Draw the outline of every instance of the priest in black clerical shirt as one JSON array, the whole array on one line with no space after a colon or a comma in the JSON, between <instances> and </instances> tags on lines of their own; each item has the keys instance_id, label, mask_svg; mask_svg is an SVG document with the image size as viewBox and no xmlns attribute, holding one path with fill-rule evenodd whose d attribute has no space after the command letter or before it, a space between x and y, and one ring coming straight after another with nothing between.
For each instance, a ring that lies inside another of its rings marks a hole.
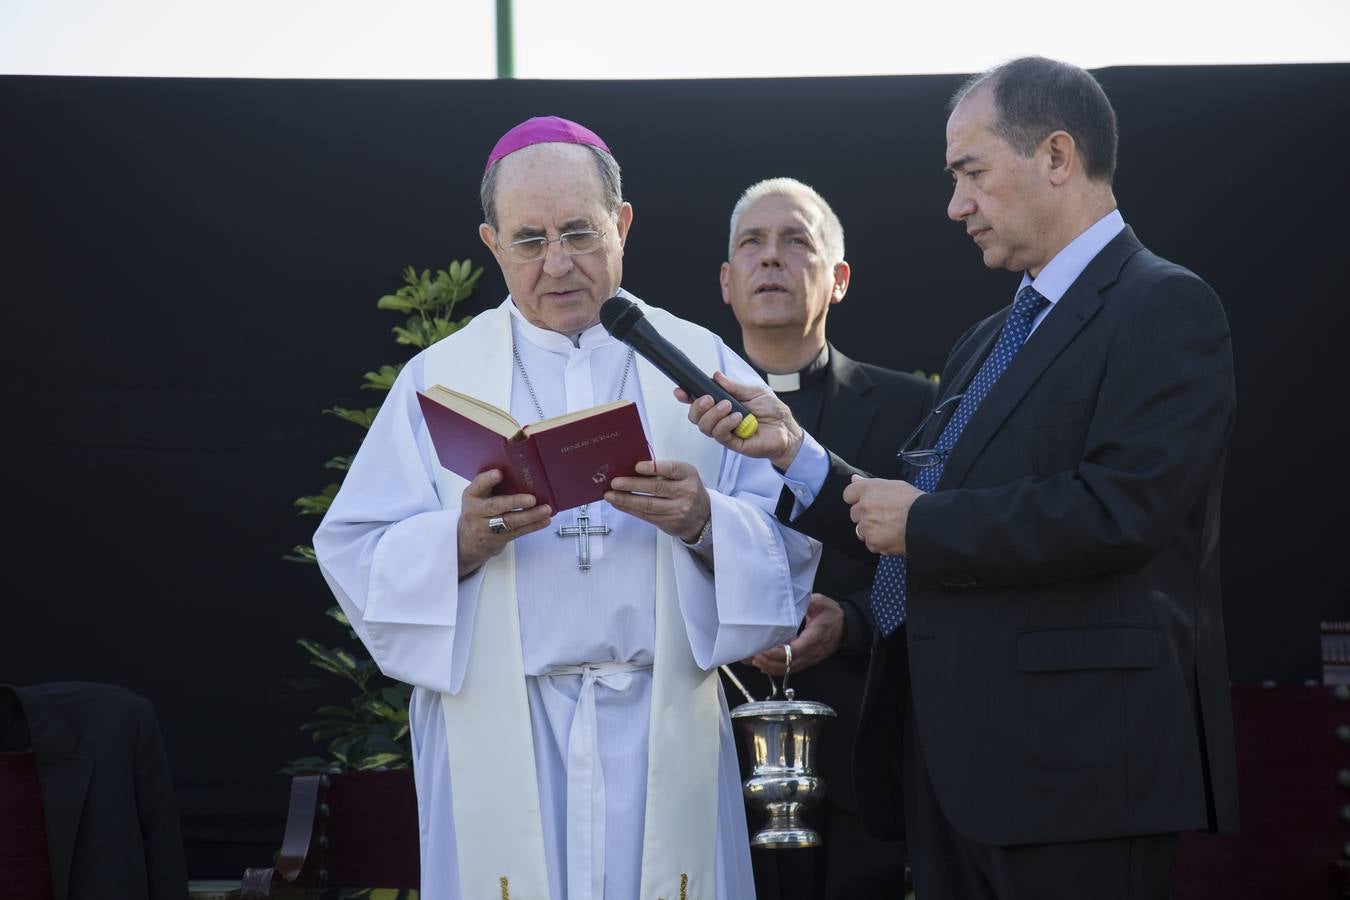
<instances>
[{"instance_id":1,"label":"priest in black clerical shirt","mask_svg":"<svg viewBox=\"0 0 1350 900\"><path fill-rule=\"evenodd\" d=\"M937 385L919 377L853 361L826 341L826 318L831 307L844 299L850 276L840 221L823 198L810 187L794 179L778 178L757 183L744 192L731 214L729 258L721 267L721 292L741 326L745 357L791 410L798 423L839 456L876 476L899 477L899 446L932 406ZM757 850L752 853L757 896L762 900L903 896L905 860L904 843L878 841L866 834L859 819L850 764L872 631L869 595L874 568L825 548L802 631L793 641L792 685L798 699L822 700L839 714L821 735L818 762L827 786L827 802L809 818L823 836L823 846L808 850ZM781 676L786 654L777 647L733 668L757 698L767 695L768 681L755 670Z\"/></svg>"}]
</instances>

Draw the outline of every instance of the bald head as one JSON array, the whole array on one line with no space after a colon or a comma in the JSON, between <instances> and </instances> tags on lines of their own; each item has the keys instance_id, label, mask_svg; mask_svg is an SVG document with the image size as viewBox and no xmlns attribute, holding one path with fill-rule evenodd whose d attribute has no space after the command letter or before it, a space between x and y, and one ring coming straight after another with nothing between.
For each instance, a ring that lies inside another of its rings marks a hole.
<instances>
[{"instance_id":1,"label":"bald head","mask_svg":"<svg viewBox=\"0 0 1350 900\"><path fill-rule=\"evenodd\" d=\"M622 272L622 254L632 216L631 206L618 200L617 207L596 161L595 147L549 142L523 148L495 162L489 170L491 197L485 203L491 219L480 226L480 237L496 258L517 309L534 325L573 337L597 322L600 305L619 290ZM515 253L511 245L520 242L543 241L543 257ZM562 235L585 235L585 240L564 242Z\"/></svg>"},{"instance_id":2,"label":"bald head","mask_svg":"<svg viewBox=\"0 0 1350 900\"><path fill-rule=\"evenodd\" d=\"M601 203L610 213L616 213L623 202L620 167L612 155L604 150L590 145L563 143L542 143L521 149L493 162L486 170L480 183L480 198L485 222L496 230L498 226L497 196L503 167L516 168L515 164L524 160L523 165L530 165L529 159L550 159L549 154L563 154L550 158L579 157L588 159L593 170Z\"/></svg>"}]
</instances>

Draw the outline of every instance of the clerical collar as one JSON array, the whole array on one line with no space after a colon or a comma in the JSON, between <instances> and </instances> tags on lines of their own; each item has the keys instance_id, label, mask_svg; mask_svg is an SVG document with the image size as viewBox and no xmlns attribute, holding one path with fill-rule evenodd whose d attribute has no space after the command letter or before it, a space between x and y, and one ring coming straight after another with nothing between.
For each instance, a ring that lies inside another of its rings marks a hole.
<instances>
[{"instance_id":1,"label":"clerical collar","mask_svg":"<svg viewBox=\"0 0 1350 900\"><path fill-rule=\"evenodd\" d=\"M797 372L782 374L768 373L755 365L756 370L775 393L793 392L811 384L823 377L827 369L829 360L829 346L827 342L822 348L817 357L805 367Z\"/></svg>"},{"instance_id":2,"label":"clerical collar","mask_svg":"<svg viewBox=\"0 0 1350 900\"><path fill-rule=\"evenodd\" d=\"M561 353L570 353L576 350L589 351L608 344L615 343L615 339L598 323L588 328L579 335L576 344L569 336L540 327L528 321L516 306L513 299L508 296L505 302L517 327L517 333L533 344L543 349Z\"/></svg>"}]
</instances>

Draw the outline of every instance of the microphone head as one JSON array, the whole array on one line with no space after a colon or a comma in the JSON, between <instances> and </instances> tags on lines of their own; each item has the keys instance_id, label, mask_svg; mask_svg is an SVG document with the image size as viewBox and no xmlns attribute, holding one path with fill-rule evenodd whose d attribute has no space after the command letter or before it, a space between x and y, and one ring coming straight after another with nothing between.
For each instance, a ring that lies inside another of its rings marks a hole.
<instances>
[{"instance_id":1,"label":"microphone head","mask_svg":"<svg viewBox=\"0 0 1350 900\"><path fill-rule=\"evenodd\" d=\"M644 318L642 311L632 301L617 295L605 301L602 305L599 312L601 323L608 333L620 341L624 341L635 324Z\"/></svg>"}]
</instances>

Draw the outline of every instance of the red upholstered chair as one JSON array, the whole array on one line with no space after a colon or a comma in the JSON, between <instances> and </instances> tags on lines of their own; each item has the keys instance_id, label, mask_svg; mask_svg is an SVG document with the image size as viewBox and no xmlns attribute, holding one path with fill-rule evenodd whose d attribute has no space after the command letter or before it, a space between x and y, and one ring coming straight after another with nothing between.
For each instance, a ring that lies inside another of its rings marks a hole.
<instances>
[{"instance_id":1,"label":"red upholstered chair","mask_svg":"<svg viewBox=\"0 0 1350 900\"><path fill-rule=\"evenodd\" d=\"M0 751L0 874L0 900L54 900L40 785L35 754L31 751Z\"/></svg>"},{"instance_id":2,"label":"red upholstered chair","mask_svg":"<svg viewBox=\"0 0 1350 900\"><path fill-rule=\"evenodd\" d=\"M1232 695L1238 771L1241 832L1234 835L1182 834L1179 860L1173 874L1174 900L1273 900L1325 900L1350 896L1346 851L1350 851L1350 688L1340 687L1233 687Z\"/></svg>"},{"instance_id":3,"label":"red upholstered chair","mask_svg":"<svg viewBox=\"0 0 1350 900\"><path fill-rule=\"evenodd\" d=\"M313 897L323 888L418 888L420 876L418 817L412 771L408 769L384 772L357 772L326 775L294 776L283 842L275 866L246 869L243 880L243 899Z\"/></svg>"}]
</instances>

